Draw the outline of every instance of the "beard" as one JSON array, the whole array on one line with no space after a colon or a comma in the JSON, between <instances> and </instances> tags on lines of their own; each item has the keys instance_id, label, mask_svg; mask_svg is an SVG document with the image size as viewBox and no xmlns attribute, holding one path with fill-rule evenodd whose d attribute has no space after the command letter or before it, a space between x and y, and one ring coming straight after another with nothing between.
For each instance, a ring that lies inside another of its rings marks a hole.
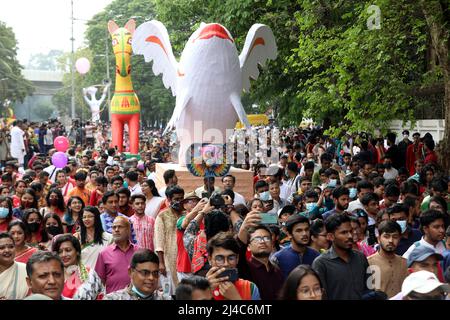
<instances>
[{"instance_id":1,"label":"beard","mask_svg":"<svg viewBox=\"0 0 450 320\"><path fill-rule=\"evenodd\" d=\"M392 253L390 252L395 252L395 248L396 250L395 246L392 245L392 246L381 245L382 249L386 252Z\"/></svg>"}]
</instances>

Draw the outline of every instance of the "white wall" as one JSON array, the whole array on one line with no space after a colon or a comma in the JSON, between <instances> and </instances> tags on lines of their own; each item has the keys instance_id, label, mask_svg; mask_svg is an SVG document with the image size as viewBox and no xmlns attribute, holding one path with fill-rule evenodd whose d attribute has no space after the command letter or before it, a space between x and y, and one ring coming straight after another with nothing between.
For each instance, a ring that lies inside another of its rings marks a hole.
<instances>
[{"instance_id":1,"label":"white wall","mask_svg":"<svg viewBox=\"0 0 450 320\"><path fill-rule=\"evenodd\" d=\"M397 133L397 141L400 141L402 138L402 131L406 129L410 131L410 139L412 139L412 134L415 132L419 132L421 135L421 137L428 132L432 135L434 140L436 143L443 139L444 135L444 119L432 119L428 120L417 120L415 127L411 130L411 122L406 122L403 126L401 120L393 120L389 128L394 132Z\"/></svg>"}]
</instances>

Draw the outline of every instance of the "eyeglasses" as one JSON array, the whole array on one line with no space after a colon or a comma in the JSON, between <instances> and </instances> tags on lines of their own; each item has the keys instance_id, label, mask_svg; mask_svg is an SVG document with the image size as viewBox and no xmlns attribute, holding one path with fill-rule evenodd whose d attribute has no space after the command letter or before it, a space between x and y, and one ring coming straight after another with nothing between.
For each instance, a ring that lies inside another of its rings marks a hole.
<instances>
[{"instance_id":1,"label":"eyeglasses","mask_svg":"<svg viewBox=\"0 0 450 320\"><path fill-rule=\"evenodd\" d=\"M231 254L233 255L226 256L226 257L222 255L218 255L214 257L214 262L215 260L216 264L220 264L220 265L225 263L225 259L227 259L227 262L230 264L235 263L237 260L237 255L235 254Z\"/></svg>"},{"instance_id":2,"label":"eyeglasses","mask_svg":"<svg viewBox=\"0 0 450 320\"><path fill-rule=\"evenodd\" d=\"M159 270L152 271L146 270L139 270L135 268L132 270L134 270L139 273L142 277L146 278L150 277L150 275L154 278L158 278L160 274Z\"/></svg>"},{"instance_id":3,"label":"eyeglasses","mask_svg":"<svg viewBox=\"0 0 450 320\"><path fill-rule=\"evenodd\" d=\"M255 241L259 243L266 242L270 242L272 240L271 237L267 236L255 236L254 238L250 239L250 243L251 242Z\"/></svg>"},{"instance_id":4,"label":"eyeglasses","mask_svg":"<svg viewBox=\"0 0 450 320\"><path fill-rule=\"evenodd\" d=\"M312 289L308 287L303 287L305 288L299 288L297 292L308 298L314 296L322 296L323 294L323 289L320 287L316 287Z\"/></svg>"},{"instance_id":5,"label":"eyeglasses","mask_svg":"<svg viewBox=\"0 0 450 320\"><path fill-rule=\"evenodd\" d=\"M328 237L327 236L327 234L318 234L318 236Z\"/></svg>"}]
</instances>

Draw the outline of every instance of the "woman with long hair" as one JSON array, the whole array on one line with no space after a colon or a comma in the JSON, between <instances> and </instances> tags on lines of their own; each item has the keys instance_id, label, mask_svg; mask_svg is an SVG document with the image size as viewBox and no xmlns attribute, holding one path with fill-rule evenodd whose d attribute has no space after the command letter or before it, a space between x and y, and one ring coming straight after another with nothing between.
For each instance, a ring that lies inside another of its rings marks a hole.
<instances>
[{"instance_id":1,"label":"woman with long hair","mask_svg":"<svg viewBox=\"0 0 450 320\"><path fill-rule=\"evenodd\" d=\"M36 252L37 248L31 246L26 243L27 237L29 239L30 233L25 224L25 223L20 220L14 220L16 221L11 221L8 227L8 233L13 237L16 251L15 260L17 262L21 262L26 264L32 254Z\"/></svg>"},{"instance_id":2,"label":"woman with long hair","mask_svg":"<svg viewBox=\"0 0 450 320\"><path fill-rule=\"evenodd\" d=\"M24 224L26 229L29 233L26 239L26 243L34 247L38 246L42 239L42 224L43 218L37 209L33 208L24 210L24 216L22 220Z\"/></svg>"},{"instance_id":3,"label":"woman with long hair","mask_svg":"<svg viewBox=\"0 0 450 320\"><path fill-rule=\"evenodd\" d=\"M60 234L64 234L63 226L60 218L57 214L53 213L47 213L44 217L42 224L42 228L41 235L42 239L39 245L41 250L50 250L52 245L52 241L54 237Z\"/></svg>"},{"instance_id":4,"label":"woman with long hair","mask_svg":"<svg viewBox=\"0 0 450 320\"><path fill-rule=\"evenodd\" d=\"M160 197L160 196L153 180L149 179L144 181L143 181L141 185L141 189L146 198L146 202L145 215L153 217L155 220L158 213L159 212L164 201L164 198Z\"/></svg>"},{"instance_id":5,"label":"woman with long hair","mask_svg":"<svg viewBox=\"0 0 450 320\"><path fill-rule=\"evenodd\" d=\"M15 208L20 207L21 203L21 198L24 193L26 188L27 188L27 184L25 181L21 180L17 180L15 184L14 185L14 195L12 196L13 206Z\"/></svg>"},{"instance_id":6,"label":"woman with long hair","mask_svg":"<svg viewBox=\"0 0 450 320\"><path fill-rule=\"evenodd\" d=\"M12 202L10 198L8 197L0 196L0 232L5 232L8 228L9 223L14 219L13 215Z\"/></svg>"},{"instance_id":7,"label":"woman with long hair","mask_svg":"<svg viewBox=\"0 0 450 320\"><path fill-rule=\"evenodd\" d=\"M71 196L67 204L67 211L64 215L62 221L65 231L65 233L69 233L73 234L78 231L79 227L79 222L81 215L82 217L83 210L85 206L84 201L80 197L76 196Z\"/></svg>"},{"instance_id":8,"label":"woman with long hair","mask_svg":"<svg viewBox=\"0 0 450 320\"><path fill-rule=\"evenodd\" d=\"M62 219L66 211L66 207L64 202L64 198L60 189L56 188L52 188L48 193L45 200L46 200L46 204L47 206L43 208L41 208L40 212L43 216L44 215L48 213L54 213L58 214Z\"/></svg>"},{"instance_id":9,"label":"woman with long hair","mask_svg":"<svg viewBox=\"0 0 450 320\"><path fill-rule=\"evenodd\" d=\"M80 241L71 234L63 234L55 237L52 246L52 251L59 255L63 263L65 276L64 287L62 292L62 296L69 299L73 297L79 286L83 284L88 278L90 269L83 264L81 260L81 250Z\"/></svg>"},{"instance_id":10,"label":"woman with long hair","mask_svg":"<svg viewBox=\"0 0 450 320\"><path fill-rule=\"evenodd\" d=\"M93 206L86 206L84 209L79 221L80 229L78 232L73 235L81 242L81 260L84 264L92 269L94 268L99 254L108 244L112 243L112 235L104 231L102 225L100 217L100 212L98 208Z\"/></svg>"},{"instance_id":11,"label":"woman with long hair","mask_svg":"<svg viewBox=\"0 0 450 320\"><path fill-rule=\"evenodd\" d=\"M308 265L300 265L293 269L287 278L280 293L280 300L324 300L324 290L319 277L317 273Z\"/></svg>"},{"instance_id":12,"label":"woman with long hair","mask_svg":"<svg viewBox=\"0 0 450 320\"><path fill-rule=\"evenodd\" d=\"M24 211L31 208L38 209L38 199L35 192L33 188L26 188L20 199L20 206L16 208L13 209L13 216L19 219L22 219L24 215Z\"/></svg>"}]
</instances>

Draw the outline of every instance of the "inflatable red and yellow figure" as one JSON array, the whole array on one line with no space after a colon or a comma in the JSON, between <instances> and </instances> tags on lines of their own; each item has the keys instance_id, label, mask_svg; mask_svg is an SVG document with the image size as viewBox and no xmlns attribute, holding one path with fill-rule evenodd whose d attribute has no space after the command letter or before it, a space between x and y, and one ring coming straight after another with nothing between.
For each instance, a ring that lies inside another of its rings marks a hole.
<instances>
[{"instance_id":1,"label":"inflatable red and yellow figure","mask_svg":"<svg viewBox=\"0 0 450 320\"><path fill-rule=\"evenodd\" d=\"M139 144L140 110L140 104L137 96L133 89L131 73L132 36L135 30L135 21L131 18L122 29L112 20L108 22L108 29L111 35L113 49L116 59L116 71L115 90L111 102L112 139L112 147L117 146L119 152L123 152L123 133L125 123L128 123L130 144L130 154L138 154Z\"/></svg>"}]
</instances>

